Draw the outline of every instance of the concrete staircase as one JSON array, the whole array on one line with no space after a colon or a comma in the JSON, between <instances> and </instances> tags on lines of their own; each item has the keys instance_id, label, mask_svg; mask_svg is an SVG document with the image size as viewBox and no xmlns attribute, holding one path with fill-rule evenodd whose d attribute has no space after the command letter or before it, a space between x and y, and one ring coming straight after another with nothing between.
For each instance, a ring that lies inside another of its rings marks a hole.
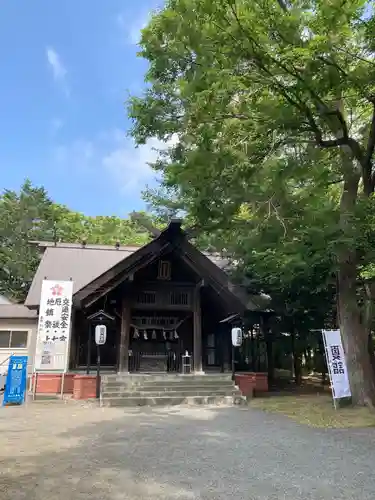
<instances>
[{"instance_id":1,"label":"concrete staircase","mask_svg":"<svg viewBox=\"0 0 375 500\"><path fill-rule=\"evenodd\" d=\"M223 374L191 375L163 374L121 375L103 375L101 386L101 406L114 406L127 407L150 406L195 405L223 405L246 404L246 400L231 379L231 375Z\"/></svg>"}]
</instances>

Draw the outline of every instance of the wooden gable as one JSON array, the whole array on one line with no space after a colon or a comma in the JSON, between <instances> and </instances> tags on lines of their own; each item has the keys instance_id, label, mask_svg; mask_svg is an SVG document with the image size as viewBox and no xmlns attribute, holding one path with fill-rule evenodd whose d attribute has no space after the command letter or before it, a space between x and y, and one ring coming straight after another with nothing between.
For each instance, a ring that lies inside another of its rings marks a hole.
<instances>
[{"instance_id":1,"label":"wooden gable","mask_svg":"<svg viewBox=\"0 0 375 500\"><path fill-rule=\"evenodd\" d=\"M231 291L231 285L228 275L188 241L182 229L180 221L173 222L152 241L121 261L78 292L74 296L75 304L79 307L87 307L124 282L131 282L136 291L138 282L142 284L139 288L140 294L148 291L143 284L154 281L164 285L166 292L163 300L169 300L169 307L174 300L179 307L183 307L185 300L189 304L189 295L186 286L190 282L193 286L200 282L211 287L231 312L236 313L242 313L246 308L246 304ZM145 304L149 299L150 307L155 306L151 292L148 296L139 297ZM162 262L170 264L170 277L165 267L160 277L160 267ZM168 281L174 286L168 290ZM177 288L180 283L181 290Z\"/></svg>"}]
</instances>

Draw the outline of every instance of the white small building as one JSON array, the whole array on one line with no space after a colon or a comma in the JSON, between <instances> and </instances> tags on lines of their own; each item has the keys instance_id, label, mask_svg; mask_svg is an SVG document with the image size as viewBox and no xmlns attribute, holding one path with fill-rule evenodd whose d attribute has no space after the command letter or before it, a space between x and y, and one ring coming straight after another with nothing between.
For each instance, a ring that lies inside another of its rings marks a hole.
<instances>
[{"instance_id":1,"label":"white small building","mask_svg":"<svg viewBox=\"0 0 375 500\"><path fill-rule=\"evenodd\" d=\"M37 311L29 309L21 304L14 304L3 297L0 298L4 299L0 303L0 374L6 373L8 366L9 357L13 354L18 355L29 355L28 373L32 373L33 357L35 348L37 325Z\"/></svg>"}]
</instances>

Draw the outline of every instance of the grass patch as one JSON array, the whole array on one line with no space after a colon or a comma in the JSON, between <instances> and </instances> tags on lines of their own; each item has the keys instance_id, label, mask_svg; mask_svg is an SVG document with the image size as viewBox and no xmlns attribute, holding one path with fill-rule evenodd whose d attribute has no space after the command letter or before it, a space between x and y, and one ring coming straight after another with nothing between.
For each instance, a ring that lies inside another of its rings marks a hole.
<instances>
[{"instance_id":1,"label":"grass patch","mask_svg":"<svg viewBox=\"0 0 375 500\"><path fill-rule=\"evenodd\" d=\"M368 408L363 408L348 406L335 410L333 406L332 399L329 394L296 394L290 395L277 394L264 397L254 398L250 403L251 407L274 413L280 413L290 418L299 423L319 428L362 428L375 426L375 413L371 412Z\"/></svg>"}]
</instances>

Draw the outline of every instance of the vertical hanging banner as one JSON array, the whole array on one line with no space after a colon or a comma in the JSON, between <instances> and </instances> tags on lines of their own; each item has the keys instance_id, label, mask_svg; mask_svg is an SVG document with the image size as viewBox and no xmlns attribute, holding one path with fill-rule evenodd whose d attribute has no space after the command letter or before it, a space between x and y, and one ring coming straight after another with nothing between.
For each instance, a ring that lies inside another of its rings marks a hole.
<instances>
[{"instance_id":1,"label":"vertical hanging banner","mask_svg":"<svg viewBox=\"0 0 375 500\"><path fill-rule=\"evenodd\" d=\"M68 367L68 358L71 328L71 317L72 305L73 285L73 281L60 281L44 280L42 284L37 337L36 346L34 368L35 372L51 371L65 373Z\"/></svg>"},{"instance_id":2,"label":"vertical hanging banner","mask_svg":"<svg viewBox=\"0 0 375 500\"><path fill-rule=\"evenodd\" d=\"M16 356L12 355L10 358L6 381L4 396L3 401L3 406L15 404L22 405L25 400L27 380L27 374L28 356Z\"/></svg>"},{"instance_id":3,"label":"vertical hanging banner","mask_svg":"<svg viewBox=\"0 0 375 500\"><path fill-rule=\"evenodd\" d=\"M327 364L331 381L333 399L347 398L351 396L351 394L346 363L344 350L343 348L340 330L323 330L322 332Z\"/></svg>"}]
</instances>

